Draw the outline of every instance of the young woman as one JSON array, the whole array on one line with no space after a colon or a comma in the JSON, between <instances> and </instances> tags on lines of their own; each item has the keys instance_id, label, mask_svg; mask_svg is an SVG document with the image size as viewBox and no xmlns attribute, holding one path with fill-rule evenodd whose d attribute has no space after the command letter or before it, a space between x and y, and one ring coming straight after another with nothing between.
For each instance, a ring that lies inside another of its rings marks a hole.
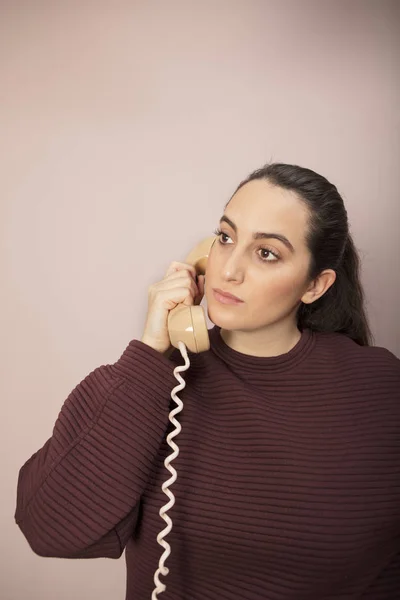
<instances>
[{"instance_id":1,"label":"young woman","mask_svg":"<svg viewBox=\"0 0 400 600\"><path fill-rule=\"evenodd\" d=\"M199 303L205 293L211 322L209 351L190 355L190 368L185 374L186 387L178 394L185 406L179 416L182 429L176 440L180 451L173 464L178 476L172 487L176 504L167 512L174 524L166 539L171 546L163 598L174 600L397 600L400 596L400 360L386 348L373 346L365 311L359 272L359 258L350 233L346 210L336 187L319 174L296 165L270 164L256 171L240 184L225 208L207 264L206 283L189 264L172 262L162 280L149 287L147 316L142 337L131 341L116 364L99 366L77 385L63 404L51 438L20 469L15 519L34 551L41 556L73 558L120 557L125 549L127 572L126 600L149 600L154 589L153 579L162 551L156 537L165 525L158 512L167 501L161 486L170 476L163 463L172 450L165 440L170 429L171 391L177 384L173 368L184 363L179 350L171 349L167 326L168 312L179 303Z\"/></svg>"}]
</instances>

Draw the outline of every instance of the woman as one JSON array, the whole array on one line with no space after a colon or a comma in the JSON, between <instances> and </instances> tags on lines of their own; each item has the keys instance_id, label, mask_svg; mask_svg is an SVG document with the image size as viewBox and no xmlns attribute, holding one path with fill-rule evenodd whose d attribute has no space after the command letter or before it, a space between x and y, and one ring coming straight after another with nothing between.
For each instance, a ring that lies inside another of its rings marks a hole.
<instances>
[{"instance_id":1,"label":"woman","mask_svg":"<svg viewBox=\"0 0 400 600\"><path fill-rule=\"evenodd\" d=\"M185 405L179 416L182 429L177 439L180 453L173 463L179 477L172 487L176 501L168 513L174 525L167 538L171 546L164 599L381 600L400 598L400 361L388 349L372 346L359 276L359 259L349 231L346 211L336 187L313 171L293 165L270 164L254 172L240 184L227 205L207 265L207 286L202 276L196 285L194 267L173 261L162 280L149 288L147 317L141 340L132 340L117 363L96 368L71 392L60 412L51 439L20 469L16 521L33 549L39 555L71 558L120 557L124 549L127 568L127 600L148 600L154 588L153 577L161 554L157 536L165 525L158 512L167 500L161 486L170 477L163 460L172 453L165 436L172 428L167 416L172 408L170 394L177 382L172 370L183 362L179 350L171 349L166 325L169 311L180 302L199 303L205 292L209 317L215 325L210 331L210 351L190 355L191 367L185 374L186 387L179 394ZM229 304L215 289L232 294L240 300Z\"/></svg>"}]
</instances>

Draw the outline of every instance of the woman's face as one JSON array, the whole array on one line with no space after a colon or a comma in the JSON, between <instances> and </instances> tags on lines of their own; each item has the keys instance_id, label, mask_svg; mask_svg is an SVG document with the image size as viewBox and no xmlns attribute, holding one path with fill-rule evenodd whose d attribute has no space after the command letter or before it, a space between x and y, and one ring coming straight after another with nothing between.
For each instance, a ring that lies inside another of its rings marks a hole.
<instances>
[{"instance_id":1,"label":"woman's face","mask_svg":"<svg viewBox=\"0 0 400 600\"><path fill-rule=\"evenodd\" d=\"M305 244L305 235L308 229L308 213L305 205L293 192L274 186L265 180L253 180L240 188L227 205L219 227L222 232L213 245L207 263L205 292L209 317L214 324L226 329L251 330L267 326L283 319L296 310L301 299L310 284L306 278L311 255ZM243 302L239 304L223 304L215 298L213 288L218 288L239 297ZM252 235L258 232L283 235L288 241L288 245L273 237L254 239ZM224 221L225 216L231 223Z\"/></svg>"}]
</instances>

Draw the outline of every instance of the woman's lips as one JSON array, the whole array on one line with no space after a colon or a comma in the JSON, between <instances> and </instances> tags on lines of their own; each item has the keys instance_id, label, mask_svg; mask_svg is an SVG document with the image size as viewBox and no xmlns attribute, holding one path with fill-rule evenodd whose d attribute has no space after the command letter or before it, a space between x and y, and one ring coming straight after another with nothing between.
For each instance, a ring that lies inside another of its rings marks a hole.
<instances>
[{"instance_id":1,"label":"woman's lips","mask_svg":"<svg viewBox=\"0 0 400 600\"><path fill-rule=\"evenodd\" d=\"M243 303L243 301L239 299L224 295L224 294L219 292L217 289L213 289L213 293L216 300L223 304L239 304Z\"/></svg>"}]
</instances>

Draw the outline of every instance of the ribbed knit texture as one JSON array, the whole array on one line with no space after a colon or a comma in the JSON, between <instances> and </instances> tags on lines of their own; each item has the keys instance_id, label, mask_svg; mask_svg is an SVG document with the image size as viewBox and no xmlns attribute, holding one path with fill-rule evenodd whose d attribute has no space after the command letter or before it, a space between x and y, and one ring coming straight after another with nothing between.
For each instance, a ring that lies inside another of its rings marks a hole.
<instances>
[{"instance_id":1,"label":"ribbed knit texture","mask_svg":"<svg viewBox=\"0 0 400 600\"><path fill-rule=\"evenodd\" d=\"M160 577L168 589L159 595L159 600L400 600L400 360L384 347L361 347L344 335L303 330L300 341L289 352L275 357L255 357L232 350L223 340L216 325L210 332L211 349L203 354L189 353L191 367L182 373L187 385L178 394L185 406L177 416L183 431L174 439L181 451L173 463L179 477L171 487L177 502L168 512L174 524L167 538L172 552L166 563L170 573ZM163 550L155 538L166 525L158 511L169 500L160 487L171 476L163 461L172 452L165 437L174 428L167 416L175 405L170 392L178 383L172 370L185 362L177 349L168 359L137 339L131 341L117 363L96 368L71 392L62 407L50 439L20 468L15 519L34 552L42 556L73 558L120 557L124 550L127 569L127 600L150 600L154 586L153 577Z\"/></svg>"}]
</instances>

